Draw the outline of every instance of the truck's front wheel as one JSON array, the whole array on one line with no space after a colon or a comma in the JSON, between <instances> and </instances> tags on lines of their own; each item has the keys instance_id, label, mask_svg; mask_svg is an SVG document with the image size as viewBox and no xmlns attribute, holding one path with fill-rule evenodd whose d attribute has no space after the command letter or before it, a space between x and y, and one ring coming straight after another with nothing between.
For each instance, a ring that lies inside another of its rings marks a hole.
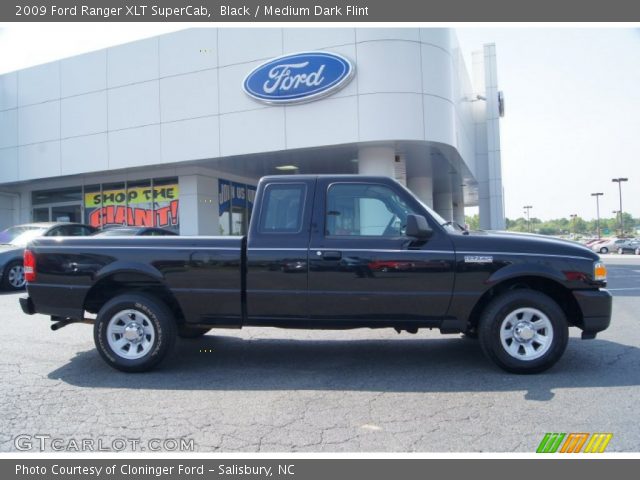
<instances>
[{"instance_id":1,"label":"truck's front wheel","mask_svg":"<svg viewBox=\"0 0 640 480\"><path fill-rule=\"evenodd\" d=\"M176 325L174 317L170 309L160 300L150 295L142 294L125 294L112 299L103 306L98 314L94 327L94 339L96 347L104 360L112 367L125 372L138 372L147 371L153 368L169 353L175 342L176 334Z\"/></svg>"},{"instance_id":2,"label":"truck's front wheel","mask_svg":"<svg viewBox=\"0 0 640 480\"><path fill-rule=\"evenodd\" d=\"M481 317L478 330L481 346L486 355L504 370L515 373L536 373L546 370L555 364L565 351L568 340L568 325L565 314L555 301L540 292L526 289L519 289L502 294L489 304Z\"/></svg>"}]
</instances>

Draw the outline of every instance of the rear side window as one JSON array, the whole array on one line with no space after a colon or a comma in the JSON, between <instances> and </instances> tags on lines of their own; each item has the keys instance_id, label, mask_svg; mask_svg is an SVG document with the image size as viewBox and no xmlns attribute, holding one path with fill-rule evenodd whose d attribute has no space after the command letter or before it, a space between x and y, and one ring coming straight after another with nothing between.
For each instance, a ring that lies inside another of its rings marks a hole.
<instances>
[{"instance_id":1,"label":"rear side window","mask_svg":"<svg viewBox=\"0 0 640 480\"><path fill-rule=\"evenodd\" d=\"M300 233L302 226L302 222L304 203L306 188L306 184L271 184L266 187L264 197L259 231L262 233Z\"/></svg>"}]
</instances>

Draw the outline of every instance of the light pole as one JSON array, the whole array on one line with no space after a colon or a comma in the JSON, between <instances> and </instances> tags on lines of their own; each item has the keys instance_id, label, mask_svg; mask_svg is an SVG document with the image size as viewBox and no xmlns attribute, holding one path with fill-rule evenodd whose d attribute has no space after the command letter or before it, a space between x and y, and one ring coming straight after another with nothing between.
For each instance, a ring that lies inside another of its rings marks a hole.
<instances>
[{"instance_id":1,"label":"light pole","mask_svg":"<svg viewBox=\"0 0 640 480\"><path fill-rule=\"evenodd\" d=\"M603 195L603 193L599 192L595 193L591 193L591 196L593 196L596 198L597 212L597 234L599 240L601 237L600 223L599 206L599 197Z\"/></svg>"},{"instance_id":2,"label":"light pole","mask_svg":"<svg viewBox=\"0 0 640 480\"><path fill-rule=\"evenodd\" d=\"M570 218L572 219L572 225L574 237L576 234L576 222L577 214L570 214Z\"/></svg>"},{"instance_id":3,"label":"light pole","mask_svg":"<svg viewBox=\"0 0 640 480\"><path fill-rule=\"evenodd\" d=\"M531 232L530 215L530 209L533 208L531 205L527 205L523 207L526 211L527 217L527 228L529 233Z\"/></svg>"},{"instance_id":4,"label":"light pole","mask_svg":"<svg viewBox=\"0 0 640 480\"><path fill-rule=\"evenodd\" d=\"M620 226L620 236L623 237L624 235L623 211L622 206L622 199L621 186L623 182L627 182L629 178L618 177L620 178L614 178L613 177L612 182L618 183L619 189L619 204Z\"/></svg>"}]
</instances>

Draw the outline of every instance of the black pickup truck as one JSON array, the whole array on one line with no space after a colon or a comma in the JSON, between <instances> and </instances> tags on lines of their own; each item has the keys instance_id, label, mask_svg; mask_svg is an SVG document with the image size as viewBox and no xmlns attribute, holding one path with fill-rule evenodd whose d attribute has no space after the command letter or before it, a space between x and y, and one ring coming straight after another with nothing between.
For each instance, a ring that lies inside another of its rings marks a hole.
<instances>
[{"instance_id":1,"label":"black pickup truck","mask_svg":"<svg viewBox=\"0 0 640 480\"><path fill-rule=\"evenodd\" d=\"M578 244L535 235L467 231L441 218L393 179L352 175L286 175L261 179L247 237L152 237L38 238L29 243L24 260L28 296L20 299L23 312L51 315L54 330L71 323L94 323L94 342L103 359L110 365L126 372L148 371L166 357L178 337L197 338L212 328L239 328L247 326L317 329L388 328L415 333L421 328L437 328L443 333L461 333L478 338L486 355L505 370L517 373L541 372L555 364L566 349L570 325L582 329L582 339L590 339L610 325L612 299L606 287L606 269L596 254Z\"/></svg>"}]
</instances>

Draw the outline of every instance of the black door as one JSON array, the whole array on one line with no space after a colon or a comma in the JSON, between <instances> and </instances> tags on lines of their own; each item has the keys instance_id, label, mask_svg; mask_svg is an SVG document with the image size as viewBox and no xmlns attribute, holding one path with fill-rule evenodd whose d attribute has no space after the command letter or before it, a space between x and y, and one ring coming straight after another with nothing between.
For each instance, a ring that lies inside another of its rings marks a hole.
<instances>
[{"instance_id":1,"label":"black door","mask_svg":"<svg viewBox=\"0 0 640 480\"><path fill-rule=\"evenodd\" d=\"M453 285L453 255L451 239L431 217L429 221L434 232L428 241L420 245L404 235L407 214L428 215L425 208L395 182L382 180L337 182L320 178L316 187L316 206L312 222L316 227L312 232L309 253L309 305L311 318L353 321L424 320L441 317L447 312Z\"/></svg>"},{"instance_id":2,"label":"black door","mask_svg":"<svg viewBox=\"0 0 640 480\"><path fill-rule=\"evenodd\" d=\"M308 180L269 182L256 199L256 205L260 205L260 210L253 213L259 217L252 222L247 251L247 316L251 323L259 323L261 319L308 319L308 263L309 227L311 219L316 178L310 176Z\"/></svg>"}]
</instances>

